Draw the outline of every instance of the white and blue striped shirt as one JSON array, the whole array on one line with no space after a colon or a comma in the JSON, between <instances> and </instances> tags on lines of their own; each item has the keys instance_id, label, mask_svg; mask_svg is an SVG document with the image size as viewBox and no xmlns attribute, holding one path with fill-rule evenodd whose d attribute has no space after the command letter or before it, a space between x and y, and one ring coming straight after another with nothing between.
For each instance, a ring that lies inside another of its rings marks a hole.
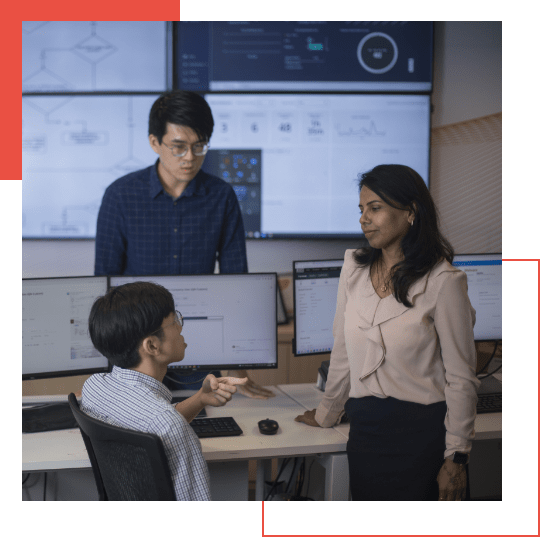
<instances>
[{"instance_id":1,"label":"white and blue striped shirt","mask_svg":"<svg viewBox=\"0 0 540 537\"><path fill-rule=\"evenodd\" d=\"M90 416L115 426L158 435L162 440L170 469L177 500L185 501L196 500L210 500L208 469L203 456L200 442L190 425L171 403L172 397L170 390L154 378L139 372L114 366L111 373L92 375L84 384L82 392L82 402L81 409Z\"/></svg>"}]
</instances>

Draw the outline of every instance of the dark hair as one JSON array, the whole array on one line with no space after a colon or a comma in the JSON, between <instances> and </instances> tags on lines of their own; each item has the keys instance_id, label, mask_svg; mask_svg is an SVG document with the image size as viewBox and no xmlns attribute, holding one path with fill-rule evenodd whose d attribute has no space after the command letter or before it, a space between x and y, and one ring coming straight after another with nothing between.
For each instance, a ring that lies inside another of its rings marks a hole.
<instances>
[{"instance_id":1,"label":"dark hair","mask_svg":"<svg viewBox=\"0 0 540 537\"><path fill-rule=\"evenodd\" d=\"M190 128L198 135L201 140L208 142L212 134L214 126L214 122L211 110L205 99L200 95L193 92L176 90L163 93L152 105L149 117L149 135L155 135L160 145L167 128L167 123L188 127Z\"/></svg>"},{"instance_id":2,"label":"dark hair","mask_svg":"<svg viewBox=\"0 0 540 537\"><path fill-rule=\"evenodd\" d=\"M440 232L437 209L426 185L418 173L408 166L392 164L394 165L380 165L365 173L359 175L359 191L364 186L371 190L392 207L414 211L414 224L410 228L400 244L405 259L395 265L392 281L396 300L408 307L412 307L407 295L410 286L430 271L443 258L452 264L454 253L453 248ZM380 249L365 247L355 251L354 259L362 267L371 266L383 255Z\"/></svg>"},{"instance_id":3,"label":"dark hair","mask_svg":"<svg viewBox=\"0 0 540 537\"><path fill-rule=\"evenodd\" d=\"M135 282L126 284L113 288L106 294L96 299L91 309L88 322L90 337L95 348L109 360L112 364L122 368L131 368L139 365L141 358L139 352L139 348L144 338L153 333L161 340L164 336L161 326L165 318L175 310L173 297L169 291L162 286L149 282Z\"/></svg>"}]
</instances>

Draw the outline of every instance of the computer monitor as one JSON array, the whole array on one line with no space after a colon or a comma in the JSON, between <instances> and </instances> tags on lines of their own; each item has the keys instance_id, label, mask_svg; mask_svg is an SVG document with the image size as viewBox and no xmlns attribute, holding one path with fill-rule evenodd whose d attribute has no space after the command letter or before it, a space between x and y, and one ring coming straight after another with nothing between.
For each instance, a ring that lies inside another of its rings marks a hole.
<instances>
[{"instance_id":1,"label":"computer monitor","mask_svg":"<svg viewBox=\"0 0 540 537\"><path fill-rule=\"evenodd\" d=\"M180 89L217 92L232 91L326 91L349 92L373 91L382 92L424 92L432 90L433 22L428 21L218 21L176 22L175 42L176 84Z\"/></svg>"},{"instance_id":2,"label":"computer monitor","mask_svg":"<svg viewBox=\"0 0 540 537\"><path fill-rule=\"evenodd\" d=\"M157 95L96 94L70 95L25 95L22 100L22 229L23 239L95 239L97 218L104 191L115 179L156 163L156 156L148 142L148 115Z\"/></svg>"},{"instance_id":3,"label":"computer monitor","mask_svg":"<svg viewBox=\"0 0 540 537\"><path fill-rule=\"evenodd\" d=\"M334 341L332 330L336 308L337 292L343 259L336 259L332 260L293 261L294 332L293 351L296 356L329 353L332 349Z\"/></svg>"},{"instance_id":4,"label":"computer monitor","mask_svg":"<svg viewBox=\"0 0 540 537\"><path fill-rule=\"evenodd\" d=\"M169 365L169 370L217 370L277 368L277 273L246 273L237 274L135 276L111 276L109 282L111 287L137 281L150 281L161 285L169 290L173 296L176 309L181 312L184 319L183 333L187 346L184 360Z\"/></svg>"},{"instance_id":5,"label":"computer monitor","mask_svg":"<svg viewBox=\"0 0 540 537\"><path fill-rule=\"evenodd\" d=\"M332 330L337 298L338 283L343 260L293 261L294 299L294 336L293 353L298 356L327 353L331 351L334 343ZM476 312L476 321L474 329L474 341L489 341L502 339L502 254L468 254L455 256L453 264L467 274L469 299Z\"/></svg>"},{"instance_id":6,"label":"computer monitor","mask_svg":"<svg viewBox=\"0 0 540 537\"><path fill-rule=\"evenodd\" d=\"M358 175L380 164L401 164L415 169L429 187L430 123L430 95L284 94L205 94L206 99L211 109L215 123L210 150L203 165L204 170L230 183L235 191L243 215L246 238L262 240L283 239L336 238L359 239L363 235L358 220Z\"/></svg>"},{"instance_id":7,"label":"computer monitor","mask_svg":"<svg viewBox=\"0 0 540 537\"><path fill-rule=\"evenodd\" d=\"M502 340L502 254L466 254L455 256L452 264L467 274L469 300L476 311L476 323L474 329L474 335L475 341L496 340Z\"/></svg>"},{"instance_id":8,"label":"computer monitor","mask_svg":"<svg viewBox=\"0 0 540 537\"><path fill-rule=\"evenodd\" d=\"M161 92L167 88L170 57L169 50L169 23L162 21L22 21L22 93L115 92ZM87 147L95 143L108 145L109 137L105 141L94 138L95 133L89 128L84 142L81 137L78 142ZM47 118L54 110L45 111L48 123L59 122L59 117ZM86 131L85 117L76 117L74 123L82 123L82 131ZM69 123L62 122L68 136L70 131ZM47 137L44 151L48 149L51 137ZM65 145L73 143L62 140Z\"/></svg>"},{"instance_id":9,"label":"computer monitor","mask_svg":"<svg viewBox=\"0 0 540 537\"><path fill-rule=\"evenodd\" d=\"M27 279L22 279L22 379L27 380L106 372L108 368L108 360L93 347L88 332L88 319L91 307L96 298L105 294L107 290L107 277L74 277Z\"/></svg>"}]
</instances>

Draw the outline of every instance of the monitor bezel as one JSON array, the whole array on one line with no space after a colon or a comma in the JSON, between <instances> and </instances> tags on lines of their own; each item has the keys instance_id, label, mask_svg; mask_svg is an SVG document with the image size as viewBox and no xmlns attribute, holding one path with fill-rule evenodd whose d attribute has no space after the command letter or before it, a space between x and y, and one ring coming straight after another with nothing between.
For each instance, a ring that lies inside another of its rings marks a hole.
<instances>
[{"instance_id":1,"label":"monitor bezel","mask_svg":"<svg viewBox=\"0 0 540 537\"><path fill-rule=\"evenodd\" d=\"M279 354L278 349L278 333L277 329L278 325L277 319L278 297L276 290L275 297L275 309L276 313L275 320L275 364L212 364L200 366L180 366L167 368L167 373L173 372L182 374L183 373L188 374L201 371L234 370L253 370L278 369ZM112 289L111 279L116 277L121 278L145 278L178 277L186 278L195 277L212 277L235 276L249 277L260 276L274 276L275 287L279 289L277 272L249 272L247 273L224 273L202 274L169 274L137 275L128 274L118 275L108 275L108 290Z\"/></svg>"},{"instance_id":2,"label":"monitor bezel","mask_svg":"<svg viewBox=\"0 0 540 537\"><path fill-rule=\"evenodd\" d=\"M32 373L22 373L22 381L31 380L50 379L52 378L74 376L89 375L97 373L105 373L110 371L111 366L109 360L105 357L104 357L108 364L105 367L70 370L66 370L50 372ZM91 276L61 276L49 277L27 278L22 278L22 281L55 280L86 279L105 279L107 293L109 286L108 276L99 276L93 275Z\"/></svg>"}]
</instances>

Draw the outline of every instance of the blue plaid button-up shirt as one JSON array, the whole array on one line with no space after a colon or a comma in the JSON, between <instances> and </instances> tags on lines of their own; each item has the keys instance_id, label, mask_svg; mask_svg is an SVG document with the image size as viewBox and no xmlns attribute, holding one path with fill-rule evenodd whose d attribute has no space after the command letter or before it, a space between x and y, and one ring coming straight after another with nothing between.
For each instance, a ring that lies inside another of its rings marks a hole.
<instances>
[{"instance_id":1,"label":"blue plaid button-up shirt","mask_svg":"<svg viewBox=\"0 0 540 537\"><path fill-rule=\"evenodd\" d=\"M95 275L144 275L213 273L217 256L221 273L236 273L247 272L247 262L244 227L239 204L233 189L228 183L201 170L189 184L180 197L175 199L165 192L158 178L157 162L152 166L129 174L115 181L106 189L98 216L96 242Z\"/></svg>"}]
</instances>

